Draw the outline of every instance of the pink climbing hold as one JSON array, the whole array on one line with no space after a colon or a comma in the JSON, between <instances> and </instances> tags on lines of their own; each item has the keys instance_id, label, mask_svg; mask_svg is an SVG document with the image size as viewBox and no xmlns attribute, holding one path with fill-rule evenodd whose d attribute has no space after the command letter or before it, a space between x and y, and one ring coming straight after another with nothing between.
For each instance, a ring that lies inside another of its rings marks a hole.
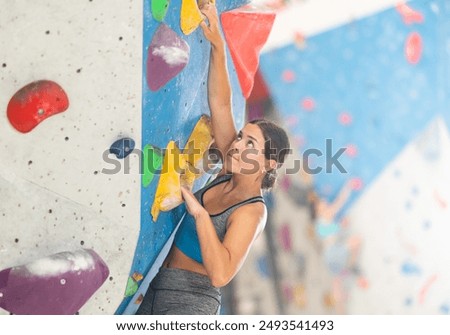
<instances>
[{"instance_id":1,"label":"pink climbing hold","mask_svg":"<svg viewBox=\"0 0 450 335\"><path fill-rule=\"evenodd\" d=\"M437 190L434 190L433 194L434 196L434 198L438 204L442 209L446 209L447 207L447 203L444 197L443 197L439 194Z\"/></svg>"},{"instance_id":2,"label":"pink climbing hold","mask_svg":"<svg viewBox=\"0 0 450 335\"><path fill-rule=\"evenodd\" d=\"M69 101L67 96L63 89L55 82L47 80L40 80L31 83L25 86L15 93L8 103L7 110L7 116L12 126L21 133L28 133L44 120L55 114L63 112L69 107Z\"/></svg>"},{"instance_id":3,"label":"pink climbing hold","mask_svg":"<svg viewBox=\"0 0 450 335\"><path fill-rule=\"evenodd\" d=\"M284 297L289 303L293 301L294 297L294 294L292 286L286 283L285 282L282 286L282 289Z\"/></svg>"},{"instance_id":4,"label":"pink climbing hold","mask_svg":"<svg viewBox=\"0 0 450 335\"><path fill-rule=\"evenodd\" d=\"M286 70L282 72L282 80L287 83L291 83L295 81L296 77L294 72L291 70Z\"/></svg>"},{"instance_id":5,"label":"pink climbing hold","mask_svg":"<svg viewBox=\"0 0 450 335\"><path fill-rule=\"evenodd\" d=\"M420 290L418 300L420 304L423 304L425 301L425 299L431 287L435 282L438 278L437 274L434 274L428 278Z\"/></svg>"},{"instance_id":6,"label":"pink climbing hold","mask_svg":"<svg viewBox=\"0 0 450 335\"><path fill-rule=\"evenodd\" d=\"M295 31L297 32L294 32L294 42L297 48L300 49L305 49L306 47L306 38L304 34L299 31Z\"/></svg>"},{"instance_id":7,"label":"pink climbing hold","mask_svg":"<svg viewBox=\"0 0 450 335\"><path fill-rule=\"evenodd\" d=\"M347 145L347 146L345 151L346 155L352 158L356 157L358 153L357 145L351 144Z\"/></svg>"},{"instance_id":8,"label":"pink climbing hold","mask_svg":"<svg viewBox=\"0 0 450 335\"><path fill-rule=\"evenodd\" d=\"M163 86L182 71L189 61L190 51L189 45L170 28L166 24L161 23L156 32L148 49L146 76L148 86L152 91L156 91Z\"/></svg>"},{"instance_id":9,"label":"pink climbing hold","mask_svg":"<svg viewBox=\"0 0 450 335\"><path fill-rule=\"evenodd\" d=\"M420 60L422 53L422 39L420 35L416 32L412 32L408 37L406 41L405 48L405 54L406 58L410 64L417 64Z\"/></svg>"},{"instance_id":10,"label":"pink climbing hold","mask_svg":"<svg viewBox=\"0 0 450 335\"><path fill-rule=\"evenodd\" d=\"M300 135L294 135L293 140L293 144L298 147L303 147L305 145L306 141L304 136Z\"/></svg>"},{"instance_id":11,"label":"pink climbing hold","mask_svg":"<svg viewBox=\"0 0 450 335\"><path fill-rule=\"evenodd\" d=\"M275 13L264 13L244 11L243 8L231 11L222 13L221 18L222 26L229 50L235 66L243 95L246 99L249 98L254 82L254 77L259 64L259 54L268 37L275 19Z\"/></svg>"},{"instance_id":12,"label":"pink climbing hold","mask_svg":"<svg viewBox=\"0 0 450 335\"><path fill-rule=\"evenodd\" d=\"M281 179L280 186L283 191L287 192L290 187L291 187L292 183L290 177L289 177L286 175L284 175Z\"/></svg>"},{"instance_id":13,"label":"pink climbing hold","mask_svg":"<svg viewBox=\"0 0 450 335\"><path fill-rule=\"evenodd\" d=\"M355 177L350 180L350 186L352 190L357 190L355 191L361 190L363 186L363 182L361 178L359 178Z\"/></svg>"},{"instance_id":14,"label":"pink climbing hold","mask_svg":"<svg viewBox=\"0 0 450 335\"><path fill-rule=\"evenodd\" d=\"M307 97L302 100L301 105L302 108L307 111L313 111L315 109L316 105L316 104L313 98L309 97Z\"/></svg>"},{"instance_id":15,"label":"pink climbing hold","mask_svg":"<svg viewBox=\"0 0 450 335\"><path fill-rule=\"evenodd\" d=\"M340 124L346 126L351 124L353 120L351 114L347 112L343 112L339 115L338 119Z\"/></svg>"},{"instance_id":16,"label":"pink climbing hold","mask_svg":"<svg viewBox=\"0 0 450 335\"><path fill-rule=\"evenodd\" d=\"M284 251L288 252L292 251L292 244L291 233L289 225L285 224L281 227L280 232L280 241Z\"/></svg>"},{"instance_id":17,"label":"pink climbing hold","mask_svg":"<svg viewBox=\"0 0 450 335\"><path fill-rule=\"evenodd\" d=\"M402 17L404 23L408 25L416 23L423 23L424 19L424 17L422 13L412 8L404 3L399 3L396 7L397 11L399 12Z\"/></svg>"},{"instance_id":18,"label":"pink climbing hold","mask_svg":"<svg viewBox=\"0 0 450 335\"><path fill-rule=\"evenodd\" d=\"M292 127L296 126L299 122L299 117L296 115L291 115L286 118L286 123L288 127Z\"/></svg>"}]
</instances>

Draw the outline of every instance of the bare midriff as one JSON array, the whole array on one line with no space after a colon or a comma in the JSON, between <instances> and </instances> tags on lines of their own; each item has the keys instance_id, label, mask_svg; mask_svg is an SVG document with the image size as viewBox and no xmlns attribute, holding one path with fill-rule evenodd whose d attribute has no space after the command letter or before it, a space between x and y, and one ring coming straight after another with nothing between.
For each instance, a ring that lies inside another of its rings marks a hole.
<instances>
[{"instance_id":1,"label":"bare midriff","mask_svg":"<svg viewBox=\"0 0 450 335\"><path fill-rule=\"evenodd\" d=\"M203 265L199 263L187 256L182 252L177 247L173 245L168 255L164 261L162 266L168 268L177 268L186 270L202 274L207 275L206 269Z\"/></svg>"}]
</instances>

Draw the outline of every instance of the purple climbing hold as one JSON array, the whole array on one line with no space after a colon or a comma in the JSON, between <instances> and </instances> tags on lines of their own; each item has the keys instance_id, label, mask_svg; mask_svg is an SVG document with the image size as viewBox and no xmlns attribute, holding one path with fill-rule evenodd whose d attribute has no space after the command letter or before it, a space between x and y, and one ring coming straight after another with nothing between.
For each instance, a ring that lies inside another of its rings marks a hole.
<instances>
[{"instance_id":1,"label":"purple climbing hold","mask_svg":"<svg viewBox=\"0 0 450 335\"><path fill-rule=\"evenodd\" d=\"M181 72L189 61L190 50L189 45L170 28L166 24L161 23L154 36L148 50L146 76L148 86L152 91L156 91Z\"/></svg>"},{"instance_id":2,"label":"purple climbing hold","mask_svg":"<svg viewBox=\"0 0 450 335\"><path fill-rule=\"evenodd\" d=\"M81 249L74 252L62 252L35 261L25 265L10 268L0 271L0 307L14 314L23 315L73 315L82 307L104 282L109 275L109 269L102 259L93 251L88 249Z\"/></svg>"}]
</instances>

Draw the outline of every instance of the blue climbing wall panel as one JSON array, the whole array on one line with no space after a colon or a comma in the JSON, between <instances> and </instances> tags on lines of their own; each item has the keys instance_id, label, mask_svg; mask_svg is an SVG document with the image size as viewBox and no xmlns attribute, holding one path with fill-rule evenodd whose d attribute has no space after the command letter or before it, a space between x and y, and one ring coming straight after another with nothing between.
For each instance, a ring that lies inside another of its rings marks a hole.
<instances>
[{"instance_id":1,"label":"blue climbing wall panel","mask_svg":"<svg viewBox=\"0 0 450 335\"><path fill-rule=\"evenodd\" d=\"M184 35L180 27L180 13L182 1L178 0L171 1L166 15L163 22L190 46L190 54L188 64L180 73L156 91L151 91L147 84L146 72L147 56L148 49L154 35L161 23L154 19L151 12L151 0L145 0L144 6L143 54L142 101L142 148L149 144L162 149L166 148L168 142L172 140L178 142L178 147L183 148L193 128L202 114L210 114L207 99L207 80L210 46L199 26L191 35ZM159 179L156 175L151 184L147 187L141 186L141 227L131 271L130 276L136 273L146 275L184 212L183 205L169 212L162 212L154 223L150 213ZM245 102L241 92L236 72L229 53L227 53L228 65L233 93L233 111L236 124L239 129L244 124ZM249 1L241 0L217 1L218 14L244 5ZM115 313L122 314L132 297L125 298ZM194 190L202 186L206 182L206 178L200 178L194 186Z\"/></svg>"},{"instance_id":2,"label":"blue climbing wall panel","mask_svg":"<svg viewBox=\"0 0 450 335\"><path fill-rule=\"evenodd\" d=\"M367 186L405 146L422 131L428 122L437 115L442 115L449 125L450 117L448 107L450 103L449 82L450 2L443 0L431 1L412 1L407 4L417 12L415 18L406 21L400 10L393 8L309 38L304 48L292 44L261 55L260 67L278 108L302 152L310 147L323 151L322 157L312 157L311 167L322 167L324 171L314 176L315 187L319 194L332 200L346 180L355 178L359 185ZM332 139L332 154L336 153L339 148L348 148L338 160L348 173L341 173L334 166L330 173L326 173L326 139Z\"/></svg>"}]
</instances>

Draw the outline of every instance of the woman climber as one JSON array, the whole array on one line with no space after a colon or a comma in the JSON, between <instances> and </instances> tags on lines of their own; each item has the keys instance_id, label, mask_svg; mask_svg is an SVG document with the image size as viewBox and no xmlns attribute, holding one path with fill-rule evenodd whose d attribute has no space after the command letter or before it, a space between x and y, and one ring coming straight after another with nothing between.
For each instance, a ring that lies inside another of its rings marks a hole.
<instances>
[{"instance_id":1,"label":"woman climber","mask_svg":"<svg viewBox=\"0 0 450 335\"><path fill-rule=\"evenodd\" d=\"M182 193L188 213L178 229L173 244L169 253L151 284L136 314L219 314L221 299L220 287L224 286L236 275L243 263L253 242L263 230L266 222L267 212L262 195L264 190L270 189L274 185L277 169L282 165L289 150L289 141L285 131L270 121L258 120L247 123L239 132L235 129L231 105L231 91L226 62L225 43L221 34L216 6L209 3L201 6L201 11L208 21L209 26L204 20L200 25L211 46L208 80L208 99L211 117L211 126L216 148L221 153L222 167L215 180L194 194L186 188L182 187Z\"/></svg>"}]
</instances>

